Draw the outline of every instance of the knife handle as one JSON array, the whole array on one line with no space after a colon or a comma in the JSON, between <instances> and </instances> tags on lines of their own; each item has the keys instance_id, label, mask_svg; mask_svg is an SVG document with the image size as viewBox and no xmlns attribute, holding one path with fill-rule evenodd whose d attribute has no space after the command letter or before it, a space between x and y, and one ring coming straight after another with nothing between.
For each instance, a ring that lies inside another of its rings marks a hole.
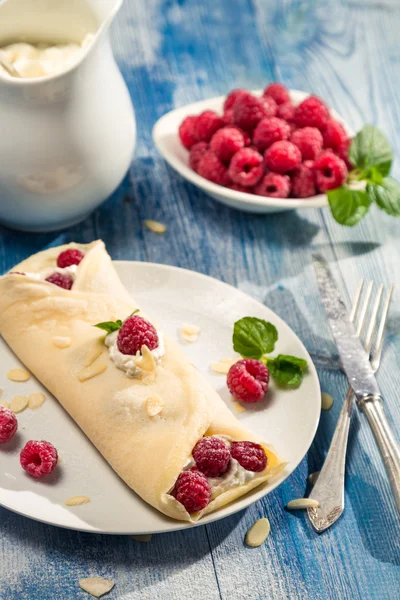
<instances>
[{"instance_id":1,"label":"knife handle","mask_svg":"<svg viewBox=\"0 0 400 600\"><path fill-rule=\"evenodd\" d=\"M360 399L357 403L367 418L375 438L382 456L392 489L398 510L400 513L400 447L395 438L383 410L382 398L378 395L371 395Z\"/></svg>"}]
</instances>

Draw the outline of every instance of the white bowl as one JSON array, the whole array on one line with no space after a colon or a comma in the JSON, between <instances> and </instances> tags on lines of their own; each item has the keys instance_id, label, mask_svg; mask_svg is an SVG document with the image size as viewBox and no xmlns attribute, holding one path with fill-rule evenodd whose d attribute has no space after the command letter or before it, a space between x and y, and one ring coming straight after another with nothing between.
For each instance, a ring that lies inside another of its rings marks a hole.
<instances>
[{"instance_id":1,"label":"white bowl","mask_svg":"<svg viewBox=\"0 0 400 600\"><path fill-rule=\"evenodd\" d=\"M198 102L170 111L159 119L153 127L153 140L157 148L169 165L185 178L216 200L233 208L252 213L272 213L295 209L310 208L320 208L328 206L326 194L320 194L306 199L296 198L290 198L284 199L259 196L252 194L237 191L212 183L199 175L189 167L188 161L189 153L181 144L178 134L179 125L186 116L198 114L205 110L213 110L222 114L223 104L226 96L218 97ZM311 94L296 90L290 90L290 95L294 104L298 104ZM350 136L354 135L350 127L335 110L330 109L332 117L341 122ZM261 94L263 90L254 90L253 94Z\"/></svg>"}]
</instances>

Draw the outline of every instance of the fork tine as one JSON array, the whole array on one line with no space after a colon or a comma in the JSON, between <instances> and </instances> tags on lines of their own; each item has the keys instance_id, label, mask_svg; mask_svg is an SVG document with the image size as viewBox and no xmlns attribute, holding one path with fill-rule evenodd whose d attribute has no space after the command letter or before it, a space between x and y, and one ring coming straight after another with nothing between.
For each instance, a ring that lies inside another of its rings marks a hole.
<instances>
[{"instance_id":1,"label":"fork tine","mask_svg":"<svg viewBox=\"0 0 400 600\"><path fill-rule=\"evenodd\" d=\"M357 332L357 336L360 337L364 328L367 313L374 285L373 280L368 283L367 291L361 311L360 317L359 317L356 330Z\"/></svg>"},{"instance_id":2,"label":"fork tine","mask_svg":"<svg viewBox=\"0 0 400 600\"><path fill-rule=\"evenodd\" d=\"M354 323L356 315L358 310L362 292L364 284L364 280L362 279L361 279L358 286L353 302L351 311L350 316L350 320Z\"/></svg>"},{"instance_id":3,"label":"fork tine","mask_svg":"<svg viewBox=\"0 0 400 600\"><path fill-rule=\"evenodd\" d=\"M383 284L381 284L378 289L377 296L373 308L369 325L367 332L364 346L367 353L370 354L371 349L373 341L376 324L384 288Z\"/></svg>"},{"instance_id":4,"label":"fork tine","mask_svg":"<svg viewBox=\"0 0 400 600\"><path fill-rule=\"evenodd\" d=\"M388 314L393 293L394 289L394 285L391 285L385 299L382 313L377 335L375 347L371 363L373 369L377 370L379 366L381 358L383 346L384 337L386 326Z\"/></svg>"}]
</instances>

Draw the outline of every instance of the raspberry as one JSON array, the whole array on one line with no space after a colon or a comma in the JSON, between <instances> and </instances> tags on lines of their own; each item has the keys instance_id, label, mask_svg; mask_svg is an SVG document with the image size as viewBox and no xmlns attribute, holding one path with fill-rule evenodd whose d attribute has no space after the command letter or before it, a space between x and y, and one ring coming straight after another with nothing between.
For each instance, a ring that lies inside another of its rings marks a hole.
<instances>
[{"instance_id":1,"label":"raspberry","mask_svg":"<svg viewBox=\"0 0 400 600\"><path fill-rule=\"evenodd\" d=\"M290 102L290 96L288 91L286 87L282 84L276 82L268 85L263 92L263 96L267 96L272 98L276 103L277 105L281 105Z\"/></svg>"},{"instance_id":2,"label":"raspberry","mask_svg":"<svg viewBox=\"0 0 400 600\"><path fill-rule=\"evenodd\" d=\"M292 196L298 198L305 198L313 196L317 193L313 168L314 163L311 161L305 161L294 171L291 178L292 186Z\"/></svg>"},{"instance_id":3,"label":"raspberry","mask_svg":"<svg viewBox=\"0 0 400 600\"><path fill-rule=\"evenodd\" d=\"M290 141L298 147L301 153L303 161L306 160L315 160L322 150L323 142L323 138L321 133L316 127L307 127L295 130L291 136Z\"/></svg>"},{"instance_id":4,"label":"raspberry","mask_svg":"<svg viewBox=\"0 0 400 600\"><path fill-rule=\"evenodd\" d=\"M232 158L228 171L231 178L235 183L238 183L244 186L253 186L259 181L263 173L263 156L254 150L249 148L243 148L237 152Z\"/></svg>"},{"instance_id":5,"label":"raspberry","mask_svg":"<svg viewBox=\"0 0 400 600\"><path fill-rule=\"evenodd\" d=\"M189 149L198 141L196 136L194 132L194 125L197 119L197 116L189 116L184 119L180 125L178 130L180 139L182 143L185 148Z\"/></svg>"},{"instance_id":6,"label":"raspberry","mask_svg":"<svg viewBox=\"0 0 400 600\"><path fill-rule=\"evenodd\" d=\"M283 120L276 117L272 117L263 119L258 123L254 131L253 138L253 142L257 149L261 152L265 150L276 141L285 140L289 138L291 133L290 126Z\"/></svg>"},{"instance_id":7,"label":"raspberry","mask_svg":"<svg viewBox=\"0 0 400 600\"><path fill-rule=\"evenodd\" d=\"M189 470L181 472L176 482L174 489L171 494L182 504L189 513L197 512L203 509L209 504L211 495L211 488L205 476L197 471Z\"/></svg>"},{"instance_id":8,"label":"raspberry","mask_svg":"<svg viewBox=\"0 0 400 600\"><path fill-rule=\"evenodd\" d=\"M345 148L349 141L348 136L342 124L334 120L329 120L323 132L323 138L324 148L329 148L333 149L333 151L338 153L341 148Z\"/></svg>"},{"instance_id":9,"label":"raspberry","mask_svg":"<svg viewBox=\"0 0 400 600\"><path fill-rule=\"evenodd\" d=\"M126 320L118 331L117 346L120 352L125 355L135 355L139 352L144 344L151 351L158 347L159 343L157 332L153 325L143 318L137 315L133 315Z\"/></svg>"},{"instance_id":10,"label":"raspberry","mask_svg":"<svg viewBox=\"0 0 400 600\"><path fill-rule=\"evenodd\" d=\"M290 190L290 178L286 175L279 174L270 172L266 175L263 178L255 187L255 192L257 195L269 197L281 198L285 198L289 196Z\"/></svg>"},{"instance_id":11,"label":"raspberry","mask_svg":"<svg viewBox=\"0 0 400 600\"><path fill-rule=\"evenodd\" d=\"M230 449L226 443L219 438L212 436L207 436L198 441L192 452L193 457L199 470L207 477L217 477L223 474L228 468L230 457Z\"/></svg>"},{"instance_id":12,"label":"raspberry","mask_svg":"<svg viewBox=\"0 0 400 600\"><path fill-rule=\"evenodd\" d=\"M224 127L216 132L213 136L210 143L210 147L220 159L222 162L228 163L234 154L239 150L244 147L244 136L236 127Z\"/></svg>"},{"instance_id":13,"label":"raspberry","mask_svg":"<svg viewBox=\"0 0 400 600\"><path fill-rule=\"evenodd\" d=\"M243 94L247 94L247 91L242 89L233 89L227 96L224 103L223 107L225 112L228 110L232 109L235 102L238 97Z\"/></svg>"},{"instance_id":14,"label":"raspberry","mask_svg":"<svg viewBox=\"0 0 400 600\"><path fill-rule=\"evenodd\" d=\"M20 453L20 462L23 469L33 476L39 478L49 474L56 467L58 459L58 454L56 448L50 443L46 441L28 441Z\"/></svg>"},{"instance_id":15,"label":"raspberry","mask_svg":"<svg viewBox=\"0 0 400 600\"><path fill-rule=\"evenodd\" d=\"M213 151L207 150L202 157L198 165L198 173L204 178L217 184L224 186L229 185L231 181L226 167Z\"/></svg>"},{"instance_id":16,"label":"raspberry","mask_svg":"<svg viewBox=\"0 0 400 600\"><path fill-rule=\"evenodd\" d=\"M247 131L252 131L260 120L265 117L274 117L277 111L277 106L274 100L268 97L259 98L247 92L238 96L233 106L235 124Z\"/></svg>"},{"instance_id":17,"label":"raspberry","mask_svg":"<svg viewBox=\"0 0 400 600\"><path fill-rule=\"evenodd\" d=\"M73 279L69 275L56 272L47 277L46 280L47 281L64 289L69 290L72 288L73 283Z\"/></svg>"},{"instance_id":18,"label":"raspberry","mask_svg":"<svg viewBox=\"0 0 400 600\"><path fill-rule=\"evenodd\" d=\"M213 111L207 110L202 113L197 117L195 122L193 126L193 132L198 141L202 141L209 142L214 133L219 129L225 125L222 118Z\"/></svg>"},{"instance_id":19,"label":"raspberry","mask_svg":"<svg viewBox=\"0 0 400 600\"><path fill-rule=\"evenodd\" d=\"M328 108L322 100L315 96L310 96L300 103L296 108L294 114L294 121L298 127L315 127L321 130L324 128L330 117Z\"/></svg>"},{"instance_id":20,"label":"raspberry","mask_svg":"<svg viewBox=\"0 0 400 600\"><path fill-rule=\"evenodd\" d=\"M301 162L301 152L293 143L286 141L279 141L272 144L266 151L264 156L266 167L272 171L281 173L285 173L298 167Z\"/></svg>"},{"instance_id":21,"label":"raspberry","mask_svg":"<svg viewBox=\"0 0 400 600\"><path fill-rule=\"evenodd\" d=\"M191 147L189 157L189 164L192 169L197 172L200 161L202 157L209 148L208 144L205 142L198 142Z\"/></svg>"},{"instance_id":22,"label":"raspberry","mask_svg":"<svg viewBox=\"0 0 400 600\"><path fill-rule=\"evenodd\" d=\"M64 251L60 253L57 259L57 266L60 268L64 268L68 267L72 265L79 265L83 258L85 254L80 250L71 248Z\"/></svg>"},{"instance_id":23,"label":"raspberry","mask_svg":"<svg viewBox=\"0 0 400 600\"><path fill-rule=\"evenodd\" d=\"M342 159L335 155L329 150L325 150L314 163L314 172L315 174L317 187L321 193L341 186L346 180L348 171L345 163Z\"/></svg>"},{"instance_id":24,"label":"raspberry","mask_svg":"<svg viewBox=\"0 0 400 600\"><path fill-rule=\"evenodd\" d=\"M18 422L16 417L14 413L6 408L0 407L0 443L4 443L9 441L14 435L17 430L18 426Z\"/></svg>"},{"instance_id":25,"label":"raspberry","mask_svg":"<svg viewBox=\"0 0 400 600\"><path fill-rule=\"evenodd\" d=\"M286 103L278 105L277 117L282 119L289 123L293 120L295 108L293 104L290 102L286 102Z\"/></svg>"},{"instance_id":26,"label":"raspberry","mask_svg":"<svg viewBox=\"0 0 400 600\"><path fill-rule=\"evenodd\" d=\"M233 109L231 108L226 110L225 110L223 114L222 119L225 125L233 125L234 123L234 118Z\"/></svg>"},{"instance_id":27,"label":"raspberry","mask_svg":"<svg viewBox=\"0 0 400 600\"><path fill-rule=\"evenodd\" d=\"M232 458L236 459L243 468L249 471L258 472L265 470L268 461L264 450L261 445L248 441L241 441L237 442L233 442L231 446L231 454Z\"/></svg>"},{"instance_id":28,"label":"raspberry","mask_svg":"<svg viewBox=\"0 0 400 600\"><path fill-rule=\"evenodd\" d=\"M257 402L263 399L268 389L269 377L269 372L266 366L254 359L242 359L230 367L227 377L227 385L232 395L238 400L250 403Z\"/></svg>"},{"instance_id":29,"label":"raspberry","mask_svg":"<svg viewBox=\"0 0 400 600\"><path fill-rule=\"evenodd\" d=\"M353 168L354 170L354 165L350 162L349 155L349 150L351 142L351 140L347 139L338 149L336 152L337 156L342 159L345 163L348 170L350 172Z\"/></svg>"}]
</instances>

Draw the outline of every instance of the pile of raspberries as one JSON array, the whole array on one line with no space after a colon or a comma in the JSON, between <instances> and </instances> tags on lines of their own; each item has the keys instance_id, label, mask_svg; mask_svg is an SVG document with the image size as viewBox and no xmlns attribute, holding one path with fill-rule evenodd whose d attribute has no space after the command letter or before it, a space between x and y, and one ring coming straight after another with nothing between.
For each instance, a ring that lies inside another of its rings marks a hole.
<instances>
[{"instance_id":1,"label":"pile of raspberries","mask_svg":"<svg viewBox=\"0 0 400 600\"><path fill-rule=\"evenodd\" d=\"M281 83L270 83L260 97L242 89L233 90L226 97L222 116L209 109L197 116L187 116L179 126L179 137L184 147L189 150L189 165L201 176L217 184L242 192L278 198L308 198L338 187L344 184L351 166L348 156L350 140L342 124L332 118L326 104L319 98L312 95L296 106L292 103L288 90Z\"/></svg>"}]
</instances>

